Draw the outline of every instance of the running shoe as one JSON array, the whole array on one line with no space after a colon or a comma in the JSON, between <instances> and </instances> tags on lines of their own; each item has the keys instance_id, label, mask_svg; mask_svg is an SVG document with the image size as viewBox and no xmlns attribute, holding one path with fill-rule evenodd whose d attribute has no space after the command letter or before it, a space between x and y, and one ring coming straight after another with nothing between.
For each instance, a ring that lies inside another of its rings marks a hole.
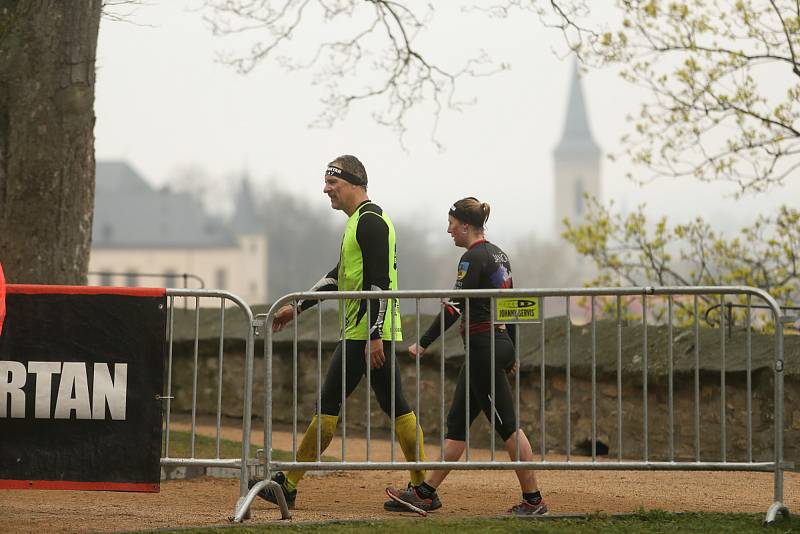
<instances>
[{"instance_id":1,"label":"running shoe","mask_svg":"<svg viewBox=\"0 0 800 534\"><path fill-rule=\"evenodd\" d=\"M541 500L536 504L532 504L524 500L509 509L507 513L520 517L526 517L547 515L549 511L545 502Z\"/></svg>"},{"instance_id":2,"label":"running shoe","mask_svg":"<svg viewBox=\"0 0 800 534\"><path fill-rule=\"evenodd\" d=\"M386 488L386 493L390 500L384 503L384 509L388 511L399 512L411 511L425 516L429 512L441 508L441 502L436 492L430 499L423 498L418 492L417 488L409 484L406 489L397 489L392 487Z\"/></svg>"}]
</instances>

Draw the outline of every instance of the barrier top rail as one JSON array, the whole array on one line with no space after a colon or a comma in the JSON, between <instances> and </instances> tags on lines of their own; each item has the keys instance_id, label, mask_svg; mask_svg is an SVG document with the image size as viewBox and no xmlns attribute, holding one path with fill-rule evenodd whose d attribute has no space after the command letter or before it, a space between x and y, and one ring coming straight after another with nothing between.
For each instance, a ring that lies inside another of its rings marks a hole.
<instances>
[{"instance_id":1,"label":"barrier top rail","mask_svg":"<svg viewBox=\"0 0 800 534\"><path fill-rule=\"evenodd\" d=\"M781 307L769 293L761 289L747 286L672 286L612 287L595 288L532 288L456 290L450 289L422 290L326 292L314 291L290 293L280 298L273 304L268 313L268 319L282 305L297 300L315 300L320 301L346 299L361 299L381 297L386 298L441 298L457 296L467 298L489 298L495 296L531 296L554 297L613 296L633 296L704 295L719 295L748 294L760 297L766 301L777 317L781 315Z\"/></svg>"}]
</instances>

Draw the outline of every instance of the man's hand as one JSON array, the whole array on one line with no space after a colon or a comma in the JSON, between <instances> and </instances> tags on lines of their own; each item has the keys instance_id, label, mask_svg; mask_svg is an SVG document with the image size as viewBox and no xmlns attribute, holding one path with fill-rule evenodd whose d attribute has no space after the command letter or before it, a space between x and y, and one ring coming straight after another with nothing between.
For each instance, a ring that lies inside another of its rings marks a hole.
<instances>
[{"instance_id":1,"label":"man's hand","mask_svg":"<svg viewBox=\"0 0 800 534\"><path fill-rule=\"evenodd\" d=\"M408 351L409 355L414 359L423 355L426 349L420 346L415 343L408 347Z\"/></svg>"},{"instance_id":2,"label":"man's hand","mask_svg":"<svg viewBox=\"0 0 800 534\"><path fill-rule=\"evenodd\" d=\"M385 356L383 346L383 340L379 338L370 340L366 348L368 352L365 356L369 359L371 368L376 369L382 367L385 362Z\"/></svg>"},{"instance_id":3,"label":"man's hand","mask_svg":"<svg viewBox=\"0 0 800 534\"><path fill-rule=\"evenodd\" d=\"M293 320L294 314L294 305L288 304L281 307L275 314L272 326L272 331L277 332L281 331L285 326L287 324Z\"/></svg>"}]
</instances>

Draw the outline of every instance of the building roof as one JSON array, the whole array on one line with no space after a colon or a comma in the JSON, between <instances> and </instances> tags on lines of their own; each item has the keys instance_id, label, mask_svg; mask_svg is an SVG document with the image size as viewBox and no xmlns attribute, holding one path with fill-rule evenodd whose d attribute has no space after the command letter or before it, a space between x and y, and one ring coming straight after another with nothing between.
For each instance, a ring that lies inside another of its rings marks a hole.
<instances>
[{"instance_id":1,"label":"building roof","mask_svg":"<svg viewBox=\"0 0 800 534\"><path fill-rule=\"evenodd\" d=\"M576 154L600 157L601 151L591 134L583 92L578 69L577 62L574 62L572 72L569 97L563 133L560 141L555 150L556 156L563 155Z\"/></svg>"},{"instance_id":2,"label":"building roof","mask_svg":"<svg viewBox=\"0 0 800 534\"><path fill-rule=\"evenodd\" d=\"M156 190L134 169L124 161L99 161L96 168L96 187L92 248L205 248L236 247L237 243L235 236L221 220L207 214L198 200L189 193L171 191L167 189Z\"/></svg>"}]
</instances>

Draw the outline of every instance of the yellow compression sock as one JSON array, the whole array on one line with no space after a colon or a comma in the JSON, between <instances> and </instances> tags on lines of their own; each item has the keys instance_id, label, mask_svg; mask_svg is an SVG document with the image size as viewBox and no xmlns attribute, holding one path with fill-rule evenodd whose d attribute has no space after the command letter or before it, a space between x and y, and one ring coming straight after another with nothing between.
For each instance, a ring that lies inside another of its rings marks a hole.
<instances>
[{"instance_id":1,"label":"yellow compression sock","mask_svg":"<svg viewBox=\"0 0 800 534\"><path fill-rule=\"evenodd\" d=\"M316 461L316 447L317 439L318 417L314 416L311 421L308 428L305 433L297 450L297 461L302 462L307 462ZM323 414L321 417L320 440L320 455L326 450L332 440L339 418L338 416L327 415ZM305 473L305 469L289 470L286 474L286 480L284 484L287 490L292 491L296 489L297 484Z\"/></svg>"},{"instance_id":2,"label":"yellow compression sock","mask_svg":"<svg viewBox=\"0 0 800 534\"><path fill-rule=\"evenodd\" d=\"M416 461L416 456L415 452L417 420L415 413L412 411L395 419L395 424L396 434L402 450L407 461ZM419 470L415 471L410 471L410 476L412 485L416 486L422 483L425 479L426 470ZM419 450L419 461L425 461L424 446L424 435L420 427Z\"/></svg>"}]
</instances>

